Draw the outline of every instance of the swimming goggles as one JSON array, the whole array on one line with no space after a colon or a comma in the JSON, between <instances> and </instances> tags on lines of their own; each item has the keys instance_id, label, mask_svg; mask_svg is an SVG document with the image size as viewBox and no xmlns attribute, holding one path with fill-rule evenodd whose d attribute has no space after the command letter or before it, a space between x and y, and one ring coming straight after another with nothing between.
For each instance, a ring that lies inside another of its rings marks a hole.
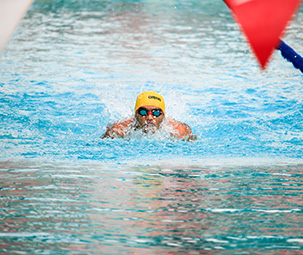
<instances>
[{"instance_id":1,"label":"swimming goggles","mask_svg":"<svg viewBox=\"0 0 303 255\"><path fill-rule=\"evenodd\" d=\"M148 115L149 113L150 112L151 112L153 116L158 117L163 114L163 111L160 109L155 109L149 110L145 108L141 107L137 110L137 111L139 115L143 116L144 117Z\"/></svg>"}]
</instances>

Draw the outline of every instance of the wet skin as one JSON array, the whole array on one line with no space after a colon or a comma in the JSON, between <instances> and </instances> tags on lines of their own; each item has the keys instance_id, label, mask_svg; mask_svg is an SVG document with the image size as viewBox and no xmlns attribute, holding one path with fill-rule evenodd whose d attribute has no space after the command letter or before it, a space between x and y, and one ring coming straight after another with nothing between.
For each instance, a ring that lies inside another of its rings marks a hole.
<instances>
[{"instance_id":1,"label":"wet skin","mask_svg":"<svg viewBox=\"0 0 303 255\"><path fill-rule=\"evenodd\" d=\"M145 108L148 112L149 113L145 116L140 115L137 110L135 114L136 124L136 128L140 128L141 129L145 132L154 132L158 129L159 129L161 124L164 119L165 116L164 113L157 117L152 114L152 110L160 109L158 107L152 106L144 106L141 108Z\"/></svg>"},{"instance_id":2,"label":"wet skin","mask_svg":"<svg viewBox=\"0 0 303 255\"><path fill-rule=\"evenodd\" d=\"M177 138L189 141L196 140L197 136L193 134L190 127L185 123L180 122L173 119L166 119L165 114L163 113L157 117L152 114L152 110L159 109L158 107L152 106L141 106L146 109L148 113L146 116L142 116L136 111L134 117L121 121L116 122L109 126L108 126L106 131L102 138L106 138L125 137L131 129L132 125L135 130L141 130L145 133L152 133L156 132L156 130L160 129L161 124L165 121L166 125L171 128L170 135Z\"/></svg>"}]
</instances>

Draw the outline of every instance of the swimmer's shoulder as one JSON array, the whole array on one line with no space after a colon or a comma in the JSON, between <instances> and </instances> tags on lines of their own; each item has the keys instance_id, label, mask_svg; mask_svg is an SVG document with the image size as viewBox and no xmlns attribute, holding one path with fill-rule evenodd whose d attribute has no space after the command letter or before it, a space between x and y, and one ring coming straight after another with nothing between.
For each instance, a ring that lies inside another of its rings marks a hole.
<instances>
[{"instance_id":1,"label":"swimmer's shoulder","mask_svg":"<svg viewBox=\"0 0 303 255\"><path fill-rule=\"evenodd\" d=\"M113 123L108 125L105 134L100 138L110 138L121 137L123 138L127 133L134 122L134 118L130 118L119 121L117 121Z\"/></svg>"},{"instance_id":2,"label":"swimmer's shoulder","mask_svg":"<svg viewBox=\"0 0 303 255\"><path fill-rule=\"evenodd\" d=\"M183 132L191 132L191 129L189 125L183 122L175 120L176 119L171 118L167 118L166 120L166 124L169 126L174 127L172 128L177 129Z\"/></svg>"},{"instance_id":3,"label":"swimmer's shoulder","mask_svg":"<svg viewBox=\"0 0 303 255\"><path fill-rule=\"evenodd\" d=\"M166 120L166 124L171 127L175 132L172 133L172 135L177 136L177 138L188 140L196 140L197 138L197 136L193 134L192 135L192 130L190 126L187 124L183 122L176 120L172 118L167 118Z\"/></svg>"},{"instance_id":4,"label":"swimmer's shoulder","mask_svg":"<svg viewBox=\"0 0 303 255\"><path fill-rule=\"evenodd\" d=\"M123 128L121 129L128 128L132 123L133 125L134 119L135 118L130 118L128 119L123 120L119 121L118 121L112 124L113 127L118 128Z\"/></svg>"}]
</instances>

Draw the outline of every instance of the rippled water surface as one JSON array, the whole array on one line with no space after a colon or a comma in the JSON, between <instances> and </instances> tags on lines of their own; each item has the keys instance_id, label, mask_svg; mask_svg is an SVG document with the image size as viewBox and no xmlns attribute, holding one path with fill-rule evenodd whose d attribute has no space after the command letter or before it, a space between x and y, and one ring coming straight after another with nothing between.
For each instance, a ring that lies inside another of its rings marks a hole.
<instances>
[{"instance_id":1,"label":"rippled water surface","mask_svg":"<svg viewBox=\"0 0 303 255\"><path fill-rule=\"evenodd\" d=\"M302 165L259 165L243 162L235 166L235 162L209 162L205 161L195 165L167 162L156 163L152 165L83 164L72 165L24 162L3 164L0 175L2 181L1 198L2 221L1 226L1 251L50 254L154 254L202 254L206 253L249 254L261 253L274 254L301 254L302 248Z\"/></svg>"},{"instance_id":2,"label":"rippled water surface","mask_svg":"<svg viewBox=\"0 0 303 255\"><path fill-rule=\"evenodd\" d=\"M261 71L248 46L223 1L169 1L147 0L137 1L35 0L0 57L0 181L0 254L290 254L303 254L302 154L303 148L303 91L302 74L276 52L265 71ZM127 139L100 139L108 123L132 116L136 96L144 90L156 90L164 96L168 115L189 124L199 140L193 142L169 140L162 136L138 137ZM303 13L302 7L289 27L283 40L303 56L302 39Z\"/></svg>"}]
</instances>

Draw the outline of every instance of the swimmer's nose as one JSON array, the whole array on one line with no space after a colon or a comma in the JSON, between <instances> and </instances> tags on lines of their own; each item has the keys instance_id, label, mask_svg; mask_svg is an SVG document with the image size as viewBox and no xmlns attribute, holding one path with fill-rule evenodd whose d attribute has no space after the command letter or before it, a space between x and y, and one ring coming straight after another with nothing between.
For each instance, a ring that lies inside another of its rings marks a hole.
<instances>
[{"instance_id":1,"label":"swimmer's nose","mask_svg":"<svg viewBox=\"0 0 303 255\"><path fill-rule=\"evenodd\" d=\"M148 112L148 114L146 118L150 120L154 119L153 118L153 116L151 112Z\"/></svg>"},{"instance_id":2,"label":"swimmer's nose","mask_svg":"<svg viewBox=\"0 0 303 255\"><path fill-rule=\"evenodd\" d=\"M155 122L155 120L152 114L150 112L146 117L146 123L150 124Z\"/></svg>"}]
</instances>

